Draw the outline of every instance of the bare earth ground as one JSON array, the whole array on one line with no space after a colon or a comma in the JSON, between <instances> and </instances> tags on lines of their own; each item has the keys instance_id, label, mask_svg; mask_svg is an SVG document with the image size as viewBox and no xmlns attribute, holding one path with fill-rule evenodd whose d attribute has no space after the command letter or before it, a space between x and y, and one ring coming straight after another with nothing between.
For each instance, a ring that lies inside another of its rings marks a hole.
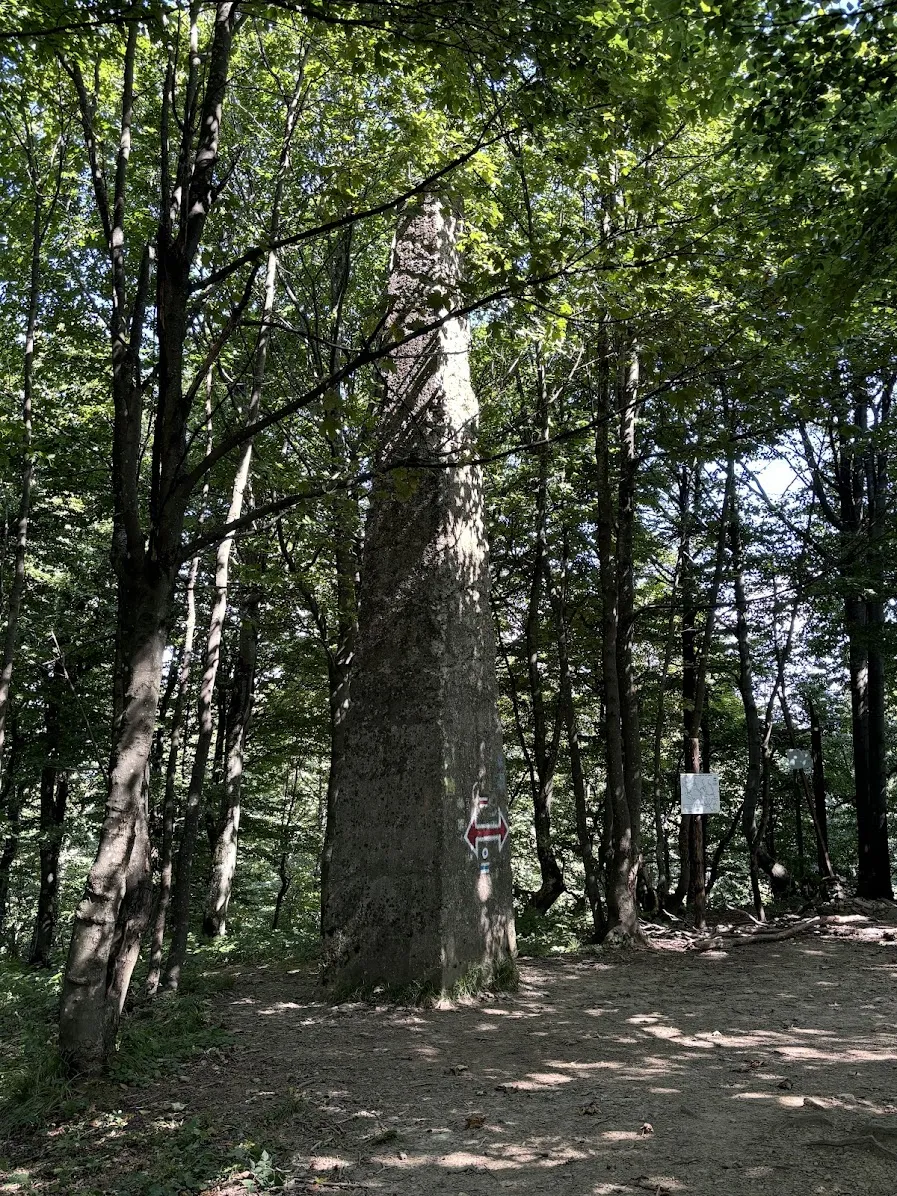
<instances>
[{"instance_id":1,"label":"bare earth ground","mask_svg":"<svg viewBox=\"0 0 897 1196\"><path fill-rule=\"evenodd\" d=\"M265 1144L278 1166L275 1191L370 1193L374 1196L478 1196L502 1190L520 1194L746 1196L750 1193L897 1196L897 922L874 928L840 927L779 942L697 955L668 940L651 950L622 950L522 963L519 993L443 1009L420 1010L356 1003L334 1007L322 1003L311 971L242 973L215 1006L234 1043L146 1088L116 1093L119 1148L126 1147L129 1128L176 1126L192 1116L213 1129L220 1148L249 1137ZM72 1191L139 1192L140 1147L117 1154L115 1135L101 1117L108 1169ZM207 1196L245 1194L244 1174L207 1189ZM0 1186L0 1191L42 1191L40 1166L31 1172L33 1187Z\"/></svg>"}]
</instances>

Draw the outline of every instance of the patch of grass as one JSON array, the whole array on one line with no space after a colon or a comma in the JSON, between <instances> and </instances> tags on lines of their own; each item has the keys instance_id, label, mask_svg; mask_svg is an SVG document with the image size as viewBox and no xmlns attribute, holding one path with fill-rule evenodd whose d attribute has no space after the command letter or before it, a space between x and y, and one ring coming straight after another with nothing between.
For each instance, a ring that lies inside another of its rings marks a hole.
<instances>
[{"instance_id":1,"label":"patch of grass","mask_svg":"<svg viewBox=\"0 0 897 1196\"><path fill-rule=\"evenodd\" d=\"M515 919L519 955L526 957L540 957L561 955L578 952L584 944L594 941L594 929L587 911L583 908L583 904L572 901L564 895L545 915L525 910L518 912Z\"/></svg>"},{"instance_id":2,"label":"patch of grass","mask_svg":"<svg viewBox=\"0 0 897 1196\"><path fill-rule=\"evenodd\" d=\"M450 995L455 1000L478 997L487 993L516 992L519 986L519 972L515 960L510 957L505 957L491 965L473 965L453 984Z\"/></svg>"},{"instance_id":3,"label":"patch of grass","mask_svg":"<svg viewBox=\"0 0 897 1196\"><path fill-rule=\"evenodd\" d=\"M207 1002L200 994L180 993L176 995L163 994L151 1001L140 1004L123 1020L117 1053L110 1069L110 1078L125 1083L142 1083L150 1081L206 1051L229 1043L230 1039L224 1030L211 1019Z\"/></svg>"},{"instance_id":4,"label":"patch of grass","mask_svg":"<svg viewBox=\"0 0 897 1196\"><path fill-rule=\"evenodd\" d=\"M188 970L215 971L225 965L236 965L254 967L266 964L281 966L288 963L293 966L316 961L320 958L321 945L319 929L316 925L272 932L267 927L256 927L251 934L228 936L210 940L191 936L188 959Z\"/></svg>"},{"instance_id":5,"label":"patch of grass","mask_svg":"<svg viewBox=\"0 0 897 1196\"><path fill-rule=\"evenodd\" d=\"M60 975L28 969L15 963L4 963L0 971L0 1137L8 1137L23 1129L40 1124L62 1111L74 1099L74 1091L62 1068L55 1043Z\"/></svg>"},{"instance_id":6,"label":"patch of grass","mask_svg":"<svg viewBox=\"0 0 897 1196\"><path fill-rule=\"evenodd\" d=\"M0 1137L10 1137L25 1129L76 1117L86 1104L90 1086L69 1080L58 1055L56 1036L61 975L37 971L6 962L0 969ZM122 1019L118 1050L110 1069L110 1078L120 1083L145 1083L209 1049L227 1044L230 1038L210 1017L206 996L234 984L233 977L201 976L192 990L174 997L164 994L150 1002L140 1003Z\"/></svg>"}]
</instances>

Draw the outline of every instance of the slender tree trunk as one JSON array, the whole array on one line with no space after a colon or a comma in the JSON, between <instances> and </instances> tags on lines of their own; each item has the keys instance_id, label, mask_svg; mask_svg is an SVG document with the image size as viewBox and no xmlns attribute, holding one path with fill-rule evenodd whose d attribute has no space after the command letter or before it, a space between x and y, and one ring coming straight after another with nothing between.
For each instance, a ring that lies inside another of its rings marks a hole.
<instances>
[{"instance_id":1,"label":"slender tree trunk","mask_svg":"<svg viewBox=\"0 0 897 1196\"><path fill-rule=\"evenodd\" d=\"M636 895L637 866L633 869L633 847L637 842L637 831L632 825L625 785L625 755L618 647L619 629L619 566L615 533L618 512L611 477L610 428L613 410L609 362L605 343L605 356L599 366L602 403L596 438L597 488L597 543L599 563L599 580L602 600L601 655L606 740L607 806L611 820L606 889L609 928L629 939L639 935Z\"/></svg>"},{"instance_id":2,"label":"slender tree trunk","mask_svg":"<svg viewBox=\"0 0 897 1196\"><path fill-rule=\"evenodd\" d=\"M868 780L870 842L861 846L858 889L863 896L893 900L888 830L886 684L883 650L885 635L885 604L876 596L866 601L866 623L868 630L869 761ZM893 520L888 507L888 449L883 445L877 449L868 447L865 454L865 467L869 530L869 561L879 593L886 592L885 574L889 553L885 538ZM881 399L880 428L888 429L894 381L885 389Z\"/></svg>"},{"instance_id":3,"label":"slender tree trunk","mask_svg":"<svg viewBox=\"0 0 897 1196\"><path fill-rule=\"evenodd\" d=\"M727 848L735 836L742 819L744 803L743 801L738 808L727 829L721 836L714 851L710 866L706 887L706 893L708 898L719 876L722 859Z\"/></svg>"},{"instance_id":4,"label":"slender tree trunk","mask_svg":"<svg viewBox=\"0 0 897 1196\"><path fill-rule=\"evenodd\" d=\"M680 552L682 587L682 623L680 639L683 668L682 687L683 721L683 756L682 767L684 772L700 772L699 747L690 738L690 714L693 707L696 682L694 671L695 610L694 575L691 528L693 519L691 494L692 476L688 467L682 467L679 479L678 510L680 525ZM680 814L678 832L679 875L676 887L669 897L670 909L680 910L693 890L692 880L693 848L690 815ZM695 504L696 504L700 465L696 465L694 473Z\"/></svg>"},{"instance_id":5,"label":"slender tree trunk","mask_svg":"<svg viewBox=\"0 0 897 1196\"><path fill-rule=\"evenodd\" d=\"M834 876L829 853L828 828L827 819L826 792L821 725L817 708L811 697L807 696L807 704L811 725L811 744L813 768L813 798L816 825L818 830L817 849L818 868L821 877Z\"/></svg>"},{"instance_id":6,"label":"slender tree trunk","mask_svg":"<svg viewBox=\"0 0 897 1196\"><path fill-rule=\"evenodd\" d=\"M212 704L219 661L221 640L227 605L230 559L235 536L232 532L221 541L216 555L215 590L198 704L198 737L188 793L172 901L173 913L172 938L163 981L166 988L176 991L186 955L190 909L192 869L207 765L213 730ZM268 254L259 334L254 357L252 388L246 414L246 426L253 424L258 417L264 383L275 302L278 261L273 248ZM269 225L270 240L276 240L280 222L280 205L283 181L289 166L289 148L299 108L301 88L296 87L289 107ZM226 524L240 519L252 461L253 443L250 438L244 445L236 471Z\"/></svg>"},{"instance_id":7,"label":"slender tree trunk","mask_svg":"<svg viewBox=\"0 0 897 1196\"><path fill-rule=\"evenodd\" d=\"M278 930L283 904L292 883L292 875L289 870L290 842L292 831L292 818L298 797L299 766L298 761L292 771L292 779L288 773L285 784L284 801L280 830L280 852L278 866L278 872L280 883L272 919L272 930Z\"/></svg>"},{"instance_id":8,"label":"slender tree trunk","mask_svg":"<svg viewBox=\"0 0 897 1196\"><path fill-rule=\"evenodd\" d=\"M37 911L29 959L33 966L51 967L53 941L58 917L59 879L59 862L63 829L69 789L68 773L58 773L54 767L45 766L41 782L41 828L44 838L40 847L40 886Z\"/></svg>"},{"instance_id":9,"label":"slender tree trunk","mask_svg":"<svg viewBox=\"0 0 897 1196\"><path fill-rule=\"evenodd\" d=\"M728 521L736 615L736 633L739 661L738 685L745 715L748 761L742 817L742 825L749 852L751 886L756 916L762 920L765 916L759 882L759 868L763 868L769 878L775 895L780 895L790 888L790 878L786 869L774 859L766 841L766 833L770 818L768 786L773 700L780 682L784 661L780 658L779 671L762 730L754 691L748 623L748 605L743 578L743 553L737 500L733 492ZM763 813L758 825L757 812L762 793ZM730 472L734 473L734 462L730 461Z\"/></svg>"},{"instance_id":10,"label":"slender tree trunk","mask_svg":"<svg viewBox=\"0 0 897 1196\"><path fill-rule=\"evenodd\" d=\"M525 630L527 668L533 720L533 755L537 780L533 792L535 841L541 879L540 889L529 899L527 907L543 915L566 889L554 848L551 825L551 810L561 720L556 716L553 736L549 738L543 679L540 663L541 609L548 558L547 535L550 414L541 349L536 346L538 475L536 488L535 539Z\"/></svg>"},{"instance_id":11,"label":"slender tree trunk","mask_svg":"<svg viewBox=\"0 0 897 1196\"><path fill-rule=\"evenodd\" d=\"M195 586L198 574L200 559L197 555L191 561L185 591L186 613L183 644L178 672L176 696L171 721L162 814L162 834L160 856L160 875L153 919L148 972L145 987L147 996L155 996L160 983L165 931L171 892L173 872L173 850L177 800L176 787L178 761L182 742L193 656L196 621Z\"/></svg>"},{"instance_id":12,"label":"slender tree trunk","mask_svg":"<svg viewBox=\"0 0 897 1196\"><path fill-rule=\"evenodd\" d=\"M275 931L279 928L279 924L283 903L292 884L292 877L288 870L288 853L281 853L279 861L278 872L280 883L273 912L271 928Z\"/></svg>"},{"instance_id":13,"label":"slender tree trunk","mask_svg":"<svg viewBox=\"0 0 897 1196\"><path fill-rule=\"evenodd\" d=\"M684 768L686 772L700 772L701 730L706 698L706 680L721 586L730 509L734 499L734 462L730 461L720 510L713 576L707 595L707 611L699 646L697 630L697 588L696 568L692 557L688 473L684 470L680 487L680 513L685 525L682 535L682 562L683 626L682 636L683 674ZM683 815L680 820L680 868L688 858L687 875L681 875L673 901L674 906L690 895L693 903L695 925L703 930L706 920L706 870L703 815ZM697 513L700 493L700 461L695 465L693 506Z\"/></svg>"},{"instance_id":14,"label":"slender tree trunk","mask_svg":"<svg viewBox=\"0 0 897 1196\"><path fill-rule=\"evenodd\" d=\"M0 858L0 937L4 935L8 906L10 877L13 864L17 854L21 827L20 823L23 795L17 782L17 773L21 744L16 719L13 712L8 719L10 730L10 751L0 786L0 812L4 817L6 831Z\"/></svg>"},{"instance_id":15,"label":"slender tree trunk","mask_svg":"<svg viewBox=\"0 0 897 1196\"><path fill-rule=\"evenodd\" d=\"M833 874L826 843L826 834L818 821L813 794L804 773L798 770L795 774L796 793L796 814L798 833L798 856L803 861L803 840L801 818L801 797L803 797L813 825L818 857L822 862L819 875L824 878L832 878ZM779 700L792 748L797 746L797 736L785 690L784 677L784 667L780 661L779 673L780 681L778 688Z\"/></svg>"},{"instance_id":16,"label":"slender tree trunk","mask_svg":"<svg viewBox=\"0 0 897 1196\"><path fill-rule=\"evenodd\" d=\"M34 458L32 448L35 337L40 295L41 251L44 232L42 199L39 189L39 181L35 178L36 193L33 219L31 255L24 348L22 416L23 436L22 478L18 514L16 523L14 568L7 609L7 622L0 673L0 769L2 763L14 663L18 639L19 621L26 583L26 558L34 472Z\"/></svg>"},{"instance_id":17,"label":"slender tree trunk","mask_svg":"<svg viewBox=\"0 0 897 1196\"><path fill-rule=\"evenodd\" d=\"M608 928L603 907L600 865L594 850L594 835L590 823L588 804L588 792L583 765L570 670L569 651L569 631L564 592L554 584L549 573L549 587L555 619L559 667L559 700L561 704L568 745L579 851L583 862L585 895L589 905L596 941L600 941ZM565 538L564 564L568 558Z\"/></svg>"},{"instance_id":18,"label":"slender tree trunk","mask_svg":"<svg viewBox=\"0 0 897 1196\"><path fill-rule=\"evenodd\" d=\"M629 910L630 895L634 898L641 861L640 838L642 794L641 734L638 686L633 663L633 645L635 629L634 543L637 468L636 427L639 376L638 357L633 350L620 385L620 474L618 500L618 529L616 549L616 581L618 597L618 614L616 650L623 764L623 794L626 806L625 819L621 820L615 806L614 815L615 829L624 831L615 843L615 872L618 886L626 875L626 901L615 900L621 926L629 936L639 936L637 905L633 915Z\"/></svg>"},{"instance_id":19,"label":"slender tree trunk","mask_svg":"<svg viewBox=\"0 0 897 1196\"><path fill-rule=\"evenodd\" d=\"M158 339L158 396L153 425L148 535L143 531L140 485L144 443L140 354L149 281L150 253L145 249L133 302L127 296L124 222L127 169L130 154L138 23L128 24L119 146L112 197L107 193L93 126L94 107L77 64L65 64L77 91L96 200L108 248L113 295L110 324L114 414L112 464L114 507L112 556L118 584L116 708L106 808L97 852L75 920L61 996L59 1038L61 1056L72 1073L94 1073L104 1069L114 1044L151 899L147 796L148 769L160 692L163 659L189 489L184 480L190 406L183 379L191 273L214 196L212 185L237 7L228 0L218 0L205 65L205 87L198 109L196 141L191 119L184 122L177 209L169 195L167 132L174 73L170 66L163 94L162 193L156 249L156 323Z\"/></svg>"},{"instance_id":20,"label":"slender tree trunk","mask_svg":"<svg viewBox=\"0 0 897 1196\"><path fill-rule=\"evenodd\" d=\"M40 884L36 917L32 937L29 961L32 965L46 967L50 965L55 928L58 916L59 875L58 870L68 793L68 774L59 768L61 728L60 696L65 676L65 667L61 658L56 658L45 702L45 732L44 739L45 759L40 780Z\"/></svg>"},{"instance_id":21,"label":"slender tree trunk","mask_svg":"<svg viewBox=\"0 0 897 1196\"><path fill-rule=\"evenodd\" d=\"M668 900L671 884L671 873L669 843L665 828L664 789L662 766L662 754L665 713L666 686L672 661L675 640L676 602L681 565L682 554L681 544L670 592L670 612L664 648L663 662L658 687L658 700L653 739L653 798L655 833L655 856L658 873L658 904L662 909Z\"/></svg>"},{"instance_id":22,"label":"slender tree trunk","mask_svg":"<svg viewBox=\"0 0 897 1196\"><path fill-rule=\"evenodd\" d=\"M892 900L894 895L892 886L888 834L886 688L882 644L885 633L884 605L879 602L867 602L868 656L868 809L867 814L868 840L862 844L857 892L862 896Z\"/></svg>"},{"instance_id":23,"label":"slender tree trunk","mask_svg":"<svg viewBox=\"0 0 897 1196\"><path fill-rule=\"evenodd\" d=\"M692 585L683 585L682 657L683 665L682 700L684 728L683 737L684 770L687 774L701 772L701 758L698 714L697 719L698 665L695 643L696 639L696 596ZM688 882L686 893L693 907L695 928L703 930L706 924L705 864L703 836L703 826L700 815L684 815L687 826ZM689 571L689 579L693 582L693 575Z\"/></svg>"},{"instance_id":24,"label":"slender tree trunk","mask_svg":"<svg viewBox=\"0 0 897 1196\"><path fill-rule=\"evenodd\" d=\"M258 624L261 595L256 588L246 595L241 625L238 653L234 666L231 694L226 719L226 761L224 814L213 852L211 875L203 925L203 932L209 936L223 936L226 932L227 916L236 867L238 835L239 831L244 754L253 704L258 643Z\"/></svg>"},{"instance_id":25,"label":"slender tree trunk","mask_svg":"<svg viewBox=\"0 0 897 1196\"><path fill-rule=\"evenodd\" d=\"M209 789L203 802L203 815L210 856L214 851L220 829L224 820L227 801L225 779L226 764L227 714L231 681L231 666L222 650L215 686L215 743L212 759Z\"/></svg>"},{"instance_id":26,"label":"slender tree trunk","mask_svg":"<svg viewBox=\"0 0 897 1196\"><path fill-rule=\"evenodd\" d=\"M171 902L172 935L162 981L164 988L177 991L186 954L190 914L193 864L202 808L205 779L214 732L213 708L220 657L222 636L227 607L230 559L234 538L232 533L222 541L216 554L215 587L197 707L197 740L188 791ZM251 443L244 450L233 486L231 502L226 522L230 523L240 517L251 460ZM247 424L255 418L254 411L247 419Z\"/></svg>"}]
</instances>

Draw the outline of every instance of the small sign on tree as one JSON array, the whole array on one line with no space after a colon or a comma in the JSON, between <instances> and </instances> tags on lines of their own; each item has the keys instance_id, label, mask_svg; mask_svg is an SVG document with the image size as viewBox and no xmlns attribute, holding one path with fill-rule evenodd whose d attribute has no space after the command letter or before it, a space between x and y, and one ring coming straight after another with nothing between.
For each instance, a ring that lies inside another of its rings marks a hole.
<instances>
[{"instance_id":1,"label":"small sign on tree","mask_svg":"<svg viewBox=\"0 0 897 1196\"><path fill-rule=\"evenodd\" d=\"M707 814L720 812L720 799L719 778L717 774L709 773L682 773L680 777L681 811L684 814Z\"/></svg>"}]
</instances>

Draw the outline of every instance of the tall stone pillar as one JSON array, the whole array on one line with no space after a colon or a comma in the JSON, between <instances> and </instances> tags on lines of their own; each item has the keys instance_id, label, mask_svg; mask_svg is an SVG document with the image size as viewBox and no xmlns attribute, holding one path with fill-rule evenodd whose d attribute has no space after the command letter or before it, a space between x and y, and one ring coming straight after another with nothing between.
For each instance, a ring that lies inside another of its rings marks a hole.
<instances>
[{"instance_id":1,"label":"tall stone pillar","mask_svg":"<svg viewBox=\"0 0 897 1196\"><path fill-rule=\"evenodd\" d=\"M378 473L368 513L360 583L360 621L348 717L345 773L336 808L328 900L323 918L325 982L342 991L384 984L396 988L417 984L445 991L475 966L489 972L515 952L504 761L499 720L481 470L463 462L473 454L478 411L469 373L469 329L466 319L450 318L438 328L394 350L378 433ZM444 200L429 195L402 214L394 245L388 287L389 320L398 338L439 318L458 304L460 218Z\"/></svg>"}]
</instances>

